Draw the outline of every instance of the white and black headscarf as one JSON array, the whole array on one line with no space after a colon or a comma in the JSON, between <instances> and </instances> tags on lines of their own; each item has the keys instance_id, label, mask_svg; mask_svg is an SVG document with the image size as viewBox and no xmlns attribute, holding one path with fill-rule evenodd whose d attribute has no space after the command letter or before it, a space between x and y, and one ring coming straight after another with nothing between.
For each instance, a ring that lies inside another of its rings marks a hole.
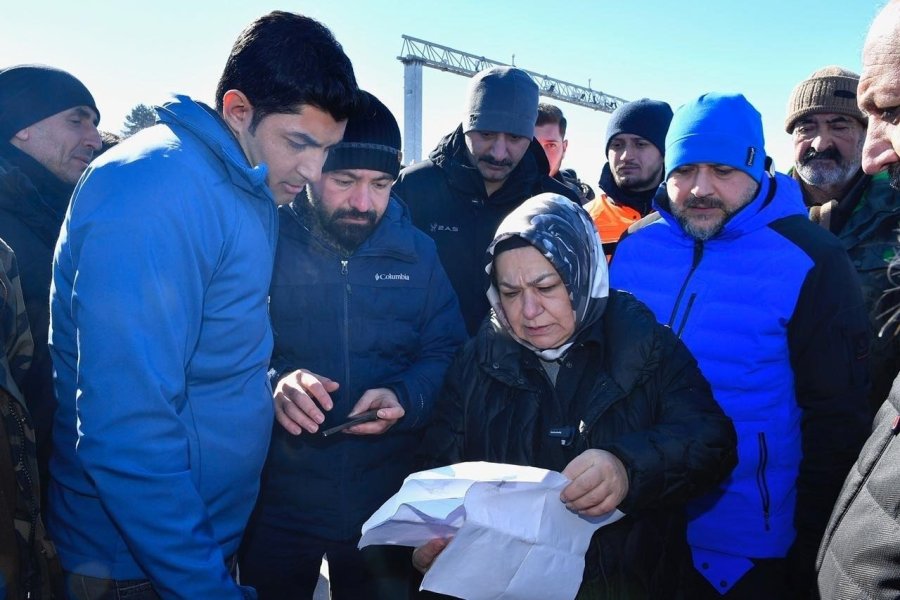
<instances>
[{"instance_id":1,"label":"white and black headscarf","mask_svg":"<svg viewBox=\"0 0 900 600\"><path fill-rule=\"evenodd\" d=\"M579 333L597 321L603 313L609 293L609 281L607 263L597 231L587 212L561 195L545 193L529 199L506 217L500 225L488 250L486 271L490 279L487 297L501 326L518 342L548 361L559 359L569 348ZM571 337L559 347L541 350L516 336L503 311L498 290L492 275L496 245L512 237L519 237L537 249L555 268L567 289L575 318L575 329Z\"/></svg>"}]
</instances>

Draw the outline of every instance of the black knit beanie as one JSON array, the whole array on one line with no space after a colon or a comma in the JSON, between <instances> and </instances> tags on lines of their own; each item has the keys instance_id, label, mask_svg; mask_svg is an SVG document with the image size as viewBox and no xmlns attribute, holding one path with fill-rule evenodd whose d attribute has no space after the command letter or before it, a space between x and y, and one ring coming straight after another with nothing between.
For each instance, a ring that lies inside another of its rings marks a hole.
<instances>
[{"instance_id":1,"label":"black knit beanie","mask_svg":"<svg viewBox=\"0 0 900 600\"><path fill-rule=\"evenodd\" d=\"M609 145L613 137L622 133L640 136L654 144L664 156L666 135L673 116L673 111L668 103L647 98L643 98L621 105L611 114L606 133L605 151L608 155Z\"/></svg>"},{"instance_id":2,"label":"black knit beanie","mask_svg":"<svg viewBox=\"0 0 900 600\"><path fill-rule=\"evenodd\" d=\"M328 172L344 169L364 169L388 173L395 179L399 173L401 162L401 137L399 127L393 115L385 105L370 93L360 90L360 108L348 120L342 141L331 149L321 171Z\"/></svg>"},{"instance_id":3,"label":"black knit beanie","mask_svg":"<svg viewBox=\"0 0 900 600\"><path fill-rule=\"evenodd\" d=\"M13 66L0 71L0 140L8 141L18 132L31 125L65 110L79 106L87 106L96 112L99 120L99 111L91 94L81 81L65 71L44 65L29 64Z\"/></svg>"}]
</instances>

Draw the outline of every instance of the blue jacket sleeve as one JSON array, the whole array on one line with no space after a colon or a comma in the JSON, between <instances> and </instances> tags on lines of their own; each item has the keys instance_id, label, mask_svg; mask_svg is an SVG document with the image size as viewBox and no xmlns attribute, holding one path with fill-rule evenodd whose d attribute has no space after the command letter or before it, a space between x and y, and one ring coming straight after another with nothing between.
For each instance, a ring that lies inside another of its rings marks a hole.
<instances>
[{"instance_id":1,"label":"blue jacket sleeve","mask_svg":"<svg viewBox=\"0 0 900 600\"><path fill-rule=\"evenodd\" d=\"M160 185L129 185L131 195L121 199L121 181L116 188L82 189L75 205L84 204L70 223L68 246L75 275L70 304L77 331L77 408L79 435L77 454L107 513L127 545L128 549L163 598L241 598L245 596L230 576L193 478L189 440L196 435L178 415L191 409L186 390L186 370L201 327L204 285L221 251L217 229L202 221L202 208L189 206L190 194L182 201L165 202L168 208L145 209L157 202Z\"/></svg>"}]
</instances>

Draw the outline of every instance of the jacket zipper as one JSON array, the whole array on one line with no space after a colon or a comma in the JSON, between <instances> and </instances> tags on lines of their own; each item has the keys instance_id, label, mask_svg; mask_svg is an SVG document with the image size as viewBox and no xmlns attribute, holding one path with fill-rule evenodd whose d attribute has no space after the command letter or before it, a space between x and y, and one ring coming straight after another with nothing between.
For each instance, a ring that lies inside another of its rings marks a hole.
<instances>
[{"instance_id":1,"label":"jacket zipper","mask_svg":"<svg viewBox=\"0 0 900 600\"><path fill-rule=\"evenodd\" d=\"M352 388L350 380L350 349L349 312L349 299L351 292L351 287L348 276L349 259L341 259L341 275L345 278L343 300L343 319L344 339L343 348L345 371L344 380L340 382L341 389L345 390L351 411L355 403L349 392ZM335 458L340 460L340 465L335 467L342 472L347 472L348 453L344 450L339 452ZM347 505L348 492L345 486L339 486L339 494L337 494L343 512ZM346 534L347 524L346 519L342 519L339 530ZM347 415L342 414L337 416L342 419Z\"/></svg>"},{"instance_id":2,"label":"jacket zipper","mask_svg":"<svg viewBox=\"0 0 900 600\"><path fill-rule=\"evenodd\" d=\"M674 330L673 325L684 294L692 277L699 265L702 259L704 247L702 240L695 240L693 250L692 265L680 289L673 307L672 312L668 321L668 326ZM696 292L690 298L679 328L677 332L679 338L687 322L688 315L696 297Z\"/></svg>"},{"instance_id":3,"label":"jacket zipper","mask_svg":"<svg viewBox=\"0 0 900 600\"><path fill-rule=\"evenodd\" d=\"M349 318L349 299L351 292L351 286L347 278L349 259L341 259L341 275L345 277L345 289L343 307L344 341L344 351L345 373L344 381L341 383L345 390L351 390L350 379L350 349Z\"/></svg>"},{"instance_id":4,"label":"jacket zipper","mask_svg":"<svg viewBox=\"0 0 900 600\"><path fill-rule=\"evenodd\" d=\"M761 498L765 527L766 532L770 530L770 524L769 520L770 514L770 495L766 478L766 470L768 454L766 438L764 432L758 432L759 452L759 460L757 468L757 483Z\"/></svg>"},{"instance_id":5,"label":"jacket zipper","mask_svg":"<svg viewBox=\"0 0 900 600\"><path fill-rule=\"evenodd\" d=\"M678 329L675 335L679 338L681 338L683 331L685 327L693 305L696 299L697 295L696 291L690 295L685 311L683 315Z\"/></svg>"}]
</instances>

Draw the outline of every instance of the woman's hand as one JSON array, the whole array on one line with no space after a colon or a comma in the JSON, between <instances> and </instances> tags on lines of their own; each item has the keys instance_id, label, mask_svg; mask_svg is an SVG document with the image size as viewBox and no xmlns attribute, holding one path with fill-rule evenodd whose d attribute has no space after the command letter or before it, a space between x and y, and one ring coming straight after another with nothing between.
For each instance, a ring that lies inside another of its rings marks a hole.
<instances>
[{"instance_id":1,"label":"woman's hand","mask_svg":"<svg viewBox=\"0 0 900 600\"><path fill-rule=\"evenodd\" d=\"M610 512L618 506L627 494L629 487L627 473L624 465L617 457L607 451L592 449L584 452L572 460L561 473L572 481L562 492L560 498L570 510L586 516L599 516Z\"/></svg>"},{"instance_id":2,"label":"woman's hand","mask_svg":"<svg viewBox=\"0 0 900 600\"><path fill-rule=\"evenodd\" d=\"M412 562L414 567L423 574L428 571L437 557L445 548L451 540L451 538L437 538L431 540L425 544L416 548L413 553L412 558Z\"/></svg>"}]
</instances>

